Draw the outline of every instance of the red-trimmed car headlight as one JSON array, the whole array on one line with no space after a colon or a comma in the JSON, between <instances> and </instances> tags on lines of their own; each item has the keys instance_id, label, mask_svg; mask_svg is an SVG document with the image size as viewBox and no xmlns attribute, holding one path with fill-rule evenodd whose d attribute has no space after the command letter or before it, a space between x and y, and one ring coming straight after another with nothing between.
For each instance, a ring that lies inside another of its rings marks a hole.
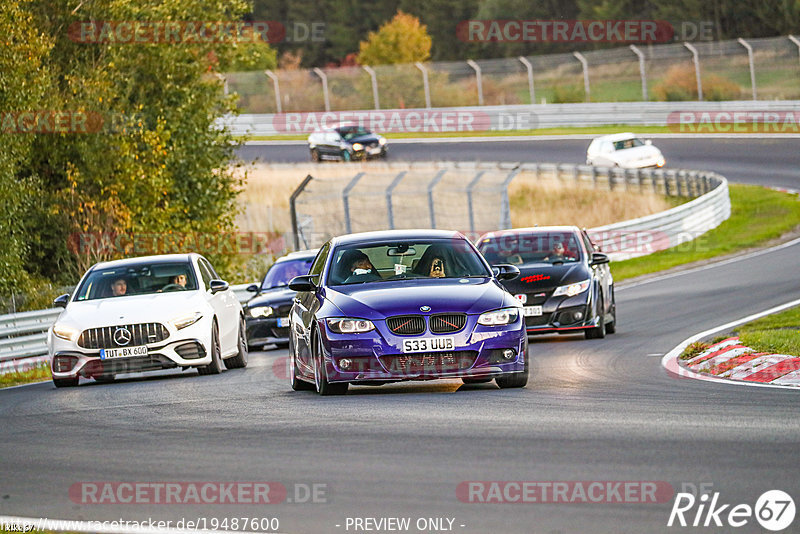
<instances>
[{"instance_id":1,"label":"red-trimmed car headlight","mask_svg":"<svg viewBox=\"0 0 800 534\"><path fill-rule=\"evenodd\" d=\"M371 331L375 328L373 323L368 320L356 318L330 318L326 321L329 328L334 332L340 334L363 333Z\"/></svg>"}]
</instances>

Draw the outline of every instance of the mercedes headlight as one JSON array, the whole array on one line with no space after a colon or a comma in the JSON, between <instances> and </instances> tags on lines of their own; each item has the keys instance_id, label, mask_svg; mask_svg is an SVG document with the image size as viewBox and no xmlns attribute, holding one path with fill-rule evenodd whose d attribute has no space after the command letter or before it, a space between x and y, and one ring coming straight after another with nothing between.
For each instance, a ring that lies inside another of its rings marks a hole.
<instances>
[{"instance_id":1,"label":"mercedes headlight","mask_svg":"<svg viewBox=\"0 0 800 534\"><path fill-rule=\"evenodd\" d=\"M193 312L195 313L186 314L178 316L174 318L169 321L178 331L189 326L199 321L202 317L202 312Z\"/></svg>"},{"instance_id":2,"label":"mercedes headlight","mask_svg":"<svg viewBox=\"0 0 800 534\"><path fill-rule=\"evenodd\" d=\"M515 307L513 308L505 308L481 314L478 320L478 323L485 326L490 326L511 324L517 320L519 313L519 309Z\"/></svg>"},{"instance_id":3,"label":"mercedes headlight","mask_svg":"<svg viewBox=\"0 0 800 534\"><path fill-rule=\"evenodd\" d=\"M590 284L590 280L586 280L580 282L568 285L558 287L553 294L555 296L565 295L571 297L579 294L587 290Z\"/></svg>"},{"instance_id":4,"label":"mercedes headlight","mask_svg":"<svg viewBox=\"0 0 800 534\"><path fill-rule=\"evenodd\" d=\"M354 318L331 318L327 320L328 327L334 332L341 334L362 333L369 332L375 328L373 323L369 320Z\"/></svg>"},{"instance_id":5,"label":"mercedes headlight","mask_svg":"<svg viewBox=\"0 0 800 534\"><path fill-rule=\"evenodd\" d=\"M360 143L354 143L352 146L353 150L355 151L359 151L363 150L364 146Z\"/></svg>"},{"instance_id":6,"label":"mercedes headlight","mask_svg":"<svg viewBox=\"0 0 800 534\"><path fill-rule=\"evenodd\" d=\"M56 337L73 342L77 340L80 335L80 330L65 325L59 324L55 324L53 327L53 332Z\"/></svg>"},{"instance_id":7,"label":"mercedes headlight","mask_svg":"<svg viewBox=\"0 0 800 534\"><path fill-rule=\"evenodd\" d=\"M254 306L256 307L249 308L249 312L252 317L256 318L263 317L267 317L273 314L274 310L271 306Z\"/></svg>"}]
</instances>

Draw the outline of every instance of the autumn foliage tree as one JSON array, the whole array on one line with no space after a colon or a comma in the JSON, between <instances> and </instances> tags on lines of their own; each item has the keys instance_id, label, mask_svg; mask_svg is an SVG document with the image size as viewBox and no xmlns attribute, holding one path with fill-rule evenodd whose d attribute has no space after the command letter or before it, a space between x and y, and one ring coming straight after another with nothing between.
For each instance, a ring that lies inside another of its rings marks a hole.
<instances>
[{"instance_id":1,"label":"autumn foliage tree","mask_svg":"<svg viewBox=\"0 0 800 534\"><path fill-rule=\"evenodd\" d=\"M427 61L430 57L432 42L425 25L421 24L418 18L398 10L396 15L388 22L381 26L377 32L370 32L366 41L361 41L358 62L363 65L373 65L411 63Z\"/></svg>"}]
</instances>

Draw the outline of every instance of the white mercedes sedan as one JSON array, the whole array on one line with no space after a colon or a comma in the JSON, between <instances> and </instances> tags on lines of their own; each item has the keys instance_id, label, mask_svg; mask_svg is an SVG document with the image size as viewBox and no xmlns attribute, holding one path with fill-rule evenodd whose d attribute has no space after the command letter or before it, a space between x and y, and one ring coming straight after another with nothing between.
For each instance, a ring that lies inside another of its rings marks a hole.
<instances>
[{"instance_id":1,"label":"white mercedes sedan","mask_svg":"<svg viewBox=\"0 0 800 534\"><path fill-rule=\"evenodd\" d=\"M86 272L72 295L66 294L55 299L54 305L65 309L48 332L48 347L54 384L58 387L77 386L81 376L102 382L112 382L118 374L176 368L197 368L200 374L219 374L223 368L239 368L247 366L247 348L244 317L241 305L226 281L221 280L209 262L202 256L194 253L143 257L98 263Z\"/></svg>"},{"instance_id":2,"label":"white mercedes sedan","mask_svg":"<svg viewBox=\"0 0 800 534\"><path fill-rule=\"evenodd\" d=\"M608 167L616 167L632 169L639 168L659 168L665 166L665 158L659 149L653 145L650 140L643 140L628 132L599 137L593 140L587 150L587 165L592 165Z\"/></svg>"}]
</instances>

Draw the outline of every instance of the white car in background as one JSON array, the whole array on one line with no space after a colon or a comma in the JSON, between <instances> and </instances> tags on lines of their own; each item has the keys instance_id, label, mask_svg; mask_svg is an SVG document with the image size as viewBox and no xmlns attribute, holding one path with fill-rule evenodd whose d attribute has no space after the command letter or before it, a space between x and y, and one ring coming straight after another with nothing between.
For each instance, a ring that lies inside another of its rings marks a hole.
<instances>
[{"instance_id":1,"label":"white car in background","mask_svg":"<svg viewBox=\"0 0 800 534\"><path fill-rule=\"evenodd\" d=\"M197 368L200 374L216 374L221 372L223 363L228 369L247 366L247 349L244 317L241 305L228 283L220 279L209 262L202 256L192 253L143 257L99 263L90 268L82 278L73 295L65 294L55 300L53 305L65 308L48 333L48 346L53 382L57 387L78 386L80 376L102 382L112 382L117 374L175 368Z\"/></svg>"},{"instance_id":2,"label":"white car in background","mask_svg":"<svg viewBox=\"0 0 800 534\"><path fill-rule=\"evenodd\" d=\"M651 140L643 140L637 137L632 133L621 133L599 137L593 140L587 150L587 164L606 167L635 168L659 168L665 166L665 159L660 150L652 144Z\"/></svg>"}]
</instances>

